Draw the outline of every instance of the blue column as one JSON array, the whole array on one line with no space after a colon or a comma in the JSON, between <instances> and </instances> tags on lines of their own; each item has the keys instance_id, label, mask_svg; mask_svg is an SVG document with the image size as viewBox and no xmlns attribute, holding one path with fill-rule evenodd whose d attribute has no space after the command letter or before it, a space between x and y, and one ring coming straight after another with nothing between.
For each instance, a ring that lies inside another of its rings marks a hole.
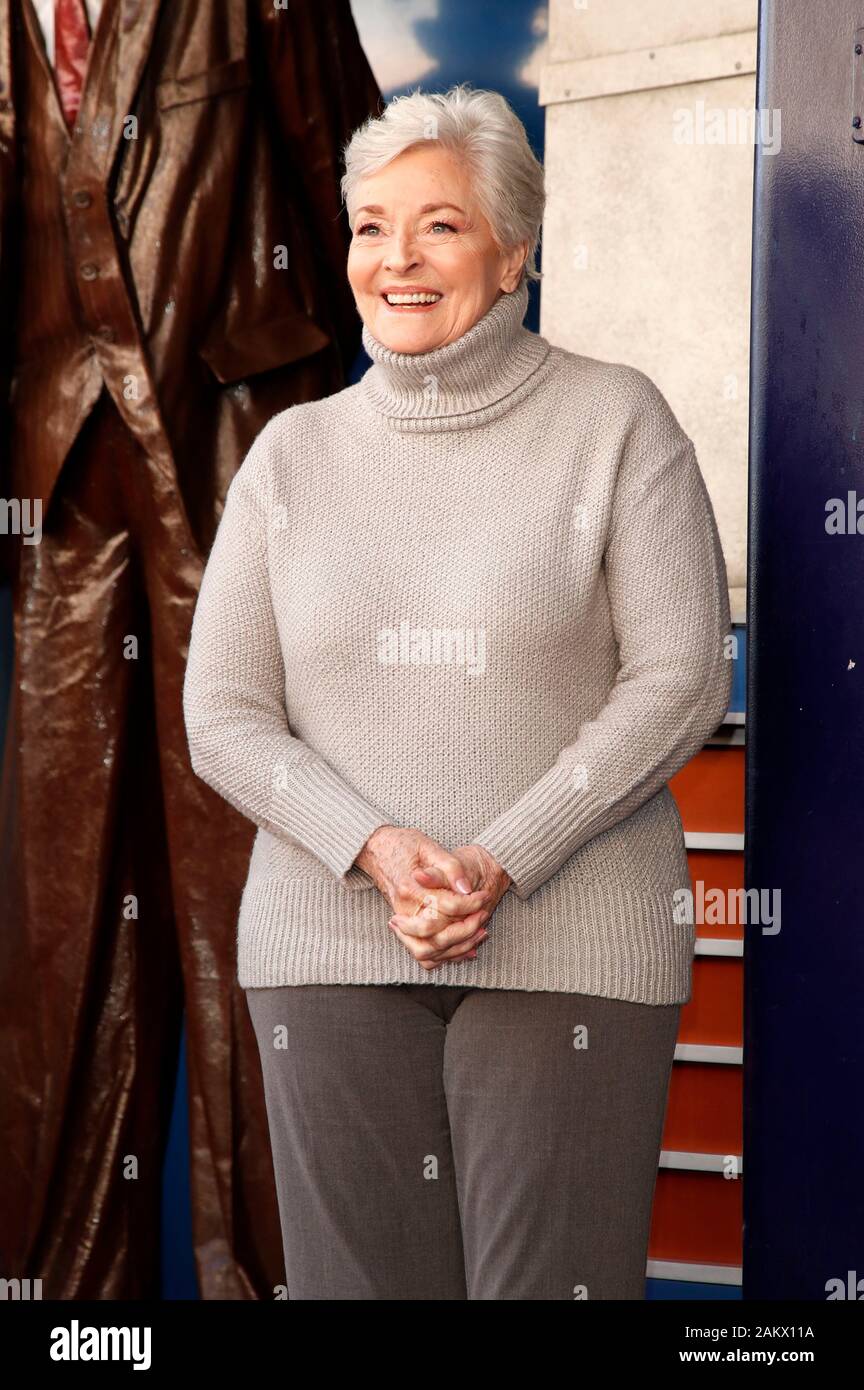
<instances>
[{"instance_id":1,"label":"blue column","mask_svg":"<svg viewBox=\"0 0 864 1390\"><path fill-rule=\"evenodd\" d=\"M862 1120L864 956L861 865L864 859L864 535L856 504L864 493L864 145L855 142L854 115L864 116L852 77L864 59L853 50L864 15L850 0L762 0L759 24L758 107L780 122L780 151L757 149L755 175L751 387L751 467L748 600L747 887L781 890L781 930L774 936L750 927L746 943L744 1192L745 1204L744 1298L825 1300L832 1281L848 1286L851 1270L864 1280L864 1135Z\"/></svg>"}]
</instances>

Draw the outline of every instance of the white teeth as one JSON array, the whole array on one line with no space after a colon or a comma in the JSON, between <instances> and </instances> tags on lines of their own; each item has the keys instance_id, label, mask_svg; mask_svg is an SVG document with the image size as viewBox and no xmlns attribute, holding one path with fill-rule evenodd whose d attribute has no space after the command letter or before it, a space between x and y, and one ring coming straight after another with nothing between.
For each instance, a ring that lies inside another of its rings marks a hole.
<instances>
[{"instance_id":1,"label":"white teeth","mask_svg":"<svg viewBox=\"0 0 864 1390\"><path fill-rule=\"evenodd\" d=\"M432 294L426 293L400 294L392 294L388 293L386 296L387 302L394 305L403 304L410 304L433 303L437 302L442 296L437 293Z\"/></svg>"}]
</instances>

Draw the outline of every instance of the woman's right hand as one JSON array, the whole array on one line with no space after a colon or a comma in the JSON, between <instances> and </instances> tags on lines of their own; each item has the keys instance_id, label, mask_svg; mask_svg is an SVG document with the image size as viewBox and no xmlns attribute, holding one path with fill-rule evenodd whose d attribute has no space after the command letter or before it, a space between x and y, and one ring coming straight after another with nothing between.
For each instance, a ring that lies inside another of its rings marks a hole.
<instances>
[{"instance_id":1,"label":"woman's right hand","mask_svg":"<svg viewBox=\"0 0 864 1390\"><path fill-rule=\"evenodd\" d=\"M486 888L474 890L467 876L464 863L433 839L416 829L385 825L374 831L355 860L356 865L369 875L396 915L417 918L416 927L409 932L396 931L402 942L419 963L433 968L444 961L472 956L485 934L485 928L475 920L463 926L461 919L470 917L487 905L489 894ZM414 870L436 870L451 886L450 890L438 888L433 892L416 881Z\"/></svg>"}]
</instances>

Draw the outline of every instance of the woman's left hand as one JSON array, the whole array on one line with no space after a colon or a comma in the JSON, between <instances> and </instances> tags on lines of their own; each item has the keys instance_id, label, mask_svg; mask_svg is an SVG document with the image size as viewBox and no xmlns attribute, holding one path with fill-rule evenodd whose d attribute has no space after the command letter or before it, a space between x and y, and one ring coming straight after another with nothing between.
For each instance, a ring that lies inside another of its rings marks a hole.
<instances>
[{"instance_id":1,"label":"woman's left hand","mask_svg":"<svg viewBox=\"0 0 864 1390\"><path fill-rule=\"evenodd\" d=\"M500 900L511 885L510 876L486 849L476 844L467 844L450 851L463 863L474 890L485 890L487 894L486 904L472 916L477 926L482 926L491 918ZM436 905L436 889L450 890L450 885L437 870L419 869L413 870L417 883L430 890L422 912L422 917L427 928L430 920L438 919L442 931L456 920L440 912ZM389 924L404 945L410 944L406 938L416 939L417 917L392 914ZM436 969L447 962L447 943L442 941L442 953L438 958L431 954L419 963L426 969ZM425 935L425 945L435 946L436 937Z\"/></svg>"}]
</instances>

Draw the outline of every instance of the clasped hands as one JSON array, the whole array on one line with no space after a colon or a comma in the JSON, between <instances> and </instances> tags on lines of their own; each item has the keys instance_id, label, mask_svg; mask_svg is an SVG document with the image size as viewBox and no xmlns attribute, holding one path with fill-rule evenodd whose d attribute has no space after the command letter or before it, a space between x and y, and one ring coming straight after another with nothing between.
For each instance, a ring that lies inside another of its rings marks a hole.
<instances>
[{"instance_id":1,"label":"clasped hands","mask_svg":"<svg viewBox=\"0 0 864 1390\"><path fill-rule=\"evenodd\" d=\"M510 876L483 846L468 844L449 851L418 830L386 825L376 828L354 862L369 875L394 910L388 925L422 968L431 971L448 962L475 958L482 942L488 935L485 926L511 882Z\"/></svg>"}]
</instances>

